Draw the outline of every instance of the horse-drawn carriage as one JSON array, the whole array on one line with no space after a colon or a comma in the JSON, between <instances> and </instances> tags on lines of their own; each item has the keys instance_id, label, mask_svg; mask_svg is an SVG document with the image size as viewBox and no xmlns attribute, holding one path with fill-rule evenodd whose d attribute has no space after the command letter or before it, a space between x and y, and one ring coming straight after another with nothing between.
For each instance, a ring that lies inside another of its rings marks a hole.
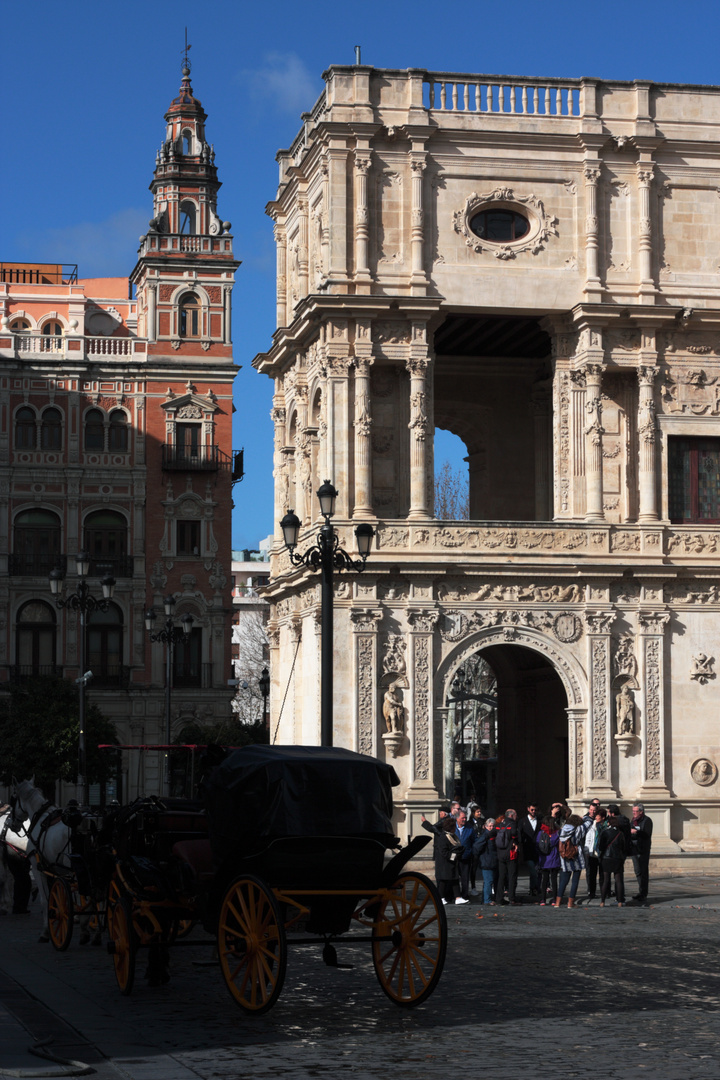
<instances>
[{"instance_id":1,"label":"horse-drawn carriage","mask_svg":"<svg viewBox=\"0 0 720 1080\"><path fill-rule=\"evenodd\" d=\"M414 1006L429 997L441 976L446 950L446 917L434 884L421 874L403 869L428 840L422 836L388 857L400 845L392 830L392 786L398 782L391 765L338 748L252 746L235 751L206 778L203 804L182 800L142 799L119 813L115 825L116 869L110 887L108 910L109 947L121 993L131 993L139 948L148 947L150 981L165 982L169 947L177 942L179 927L199 921L212 936L225 982L237 1005L250 1013L262 1013L274 1005L283 987L289 945L320 944L326 964L337 965L336 942L369 943L376 975L384 992L399 1006Z\"/></svg>"}]
</instances>

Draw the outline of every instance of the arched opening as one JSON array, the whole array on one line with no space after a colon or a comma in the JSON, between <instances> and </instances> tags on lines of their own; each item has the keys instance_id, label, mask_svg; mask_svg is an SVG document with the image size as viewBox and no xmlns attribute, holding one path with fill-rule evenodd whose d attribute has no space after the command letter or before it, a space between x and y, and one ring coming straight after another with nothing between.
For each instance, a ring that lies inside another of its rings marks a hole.
<instances>
[{"instance_id":1,"label":"arched opening","mask_svg":"<svg viewBox=\"0 0 720 1080\"><path fill-rule=\"evenodd\" d=\"M42 327L42 347L44 351L57 351L61 349L62 345L62 336L63 328L59 321L54 320L50 320Z\"/></svg>"},{"instance_id":2,"label":"arched opening","mask_svg":"<svg viewBox=\"0 0 720 1080\"><path fill-rule=\"evenodd\" d=\"M94 611L88 616L86 661L96 685L119 686L124 684L122 663L123 653L123 615L121 609L112 602L106 611Z\"/></svg>"},{"instance_id":3,"label":"arched opening","mask_svg":"<svg viewBox=\"0 0 720 1080\"><path fill-rule=\"evenodd\" d=\"M454 671L449 681L446 702L445 752L446 794L475 799L487 813L497 814L512 806L520 813L534 800L543 814L552 801L564 798L569 794L567 695L562 681L554 666L540 652L522 645L501 643L482 647Z\"/></svg>"},{"instance_id":4,"label":"arched opening","mask_svg":"<svg viewBox=\"0 0 720 1080\"><path fill-rule=\"evenodd\" d=\"M86 412L84 430L84 447L86 451L104 451L105 429L105 413L99 409L92 409Z\"/></svg>"},{"instance_id":5,"label":"arched opening","mask_svg":"<svg viewBox=\"0 0 720 1080\"><path fill-rule=\"evenodd\" d=\"M128 418L124 411L120 410L115 410L110 414L109 423L109 448L110 452L119 453L125 453L128 449Z\"/></svg>"},{"instance_id":6,"label":"arched opening","mask_svg":"<svg viewBox=\"0 0 720 1080\"><path fill-rule=\"evenodd\" d=\"M30 323L27 319L21 318L17 318L10 323L10 329L13 333L20 334L25 334L30 332L31 328Z\"/></svg>"},{"instance_id":7,"label":"arched opening","mask_svg":"<svg viewBox=\"0 0 720 1080\"><path fill-rule=\"evenodd\" d=\"M116 577L131 574L133 570L127 566L127 523L123 515L116 511L108 510L100 510L87 515L84 524L85 549L91 556L90 575L101 577L109 573Z\"/></svg>"},{"instance_id":8,"label":"arched opening","mask_svg":"<svg viewBox=\"0 0 720 1080\"><path fill-rule=\"evenodd\" d=\"M35 450L37 441L37 418L34 409L29 406L24 406L17 410L15 417L15 448L19 450Z\"/></svg>"},{"instance_id":9,"label":"arched opening","mask_svg":"<svg viewBox=\"0 0 720 1080\"><path fill-rule=\"evenodd\" d=\"M434 419L436 427L449 430L462 439L467 449L469 484L469 516L471 520L523 521L546 521L552 519L552 377L550 339L537 318L450 314L434 334Z\"/></svg>"},{"instance_id":10,"label":"arched opening","mask_svg":"<svg viewBox=\"0 0 720 1080\"><path fill-rule=\"evenodd\" d=\"M41 447L43 451L56 452L62 450L62 413L57 408L49 408L44 410L41 420Z\"/></svg>"},{"instance_id":11,"label":"arched opening","mask_svg":"<svg viewBox=\"0 0 720 1080\"><path fill-rule=\"evenodd\" d=\"M201 306L198 297L194 294L190 293L183 296L180 303L179 312L179 332L181 337L186 338L196 338L200 336L201 316Z\"/></svg>"},{"instance_id":12,"label":"arched opening","mask_svg":"<svg viewBox=\"0 0 720 1080\"><path fill-rule=\"evenodd\" d=\"M60 517L51 511L42 509L32 509L18 513L14 521L14 550L10 562L10 573L45 577L61 562L61 526Z\"/></svg>"},{"instance_id":13,"label":"arched opening","mask_svg":"<svg viewBox=\"0 0 720 1080\"><path fill-rule=\"evenodd\" d=\"M185 156L192 155L192 132L188 129L183 129L181 137L181 153Z\"/></svg>"},{"instance_id":14,"label":"arched opening","mask_svg":"<svg viewBox=\"0 0 720 1080\"><path fill-rule=\"evenodd\" d=\"M434 442L434 517L440 520L451 520L458 521L467 520L470 516L468 463L468 450L461 437L451 431L436 428Z\"/></svg>"},{"instance_id":15,"label":"arched opening","mask_svg":"<svg viewBox=\"0 0 720 1080\"><path fill-rule=\"evenodd\" d=\"M16 669L14 675L18 679L58 675L55 667L56 655L56 615L51 606L43 601L33 600L23 604L18 613L16 628Z\"/></svg>"},{"instance_id":16,"label":"arched opening","mask_svg":"<svg viewBox=\"0 0 720 1080\"><path fill-rule=\"evenodd\" d=\"M194 203L186 200L181 203L179 208L180 220L180 233L193 235L197 232L196 223L196 208Z\"/></svg>"}]
</instances>

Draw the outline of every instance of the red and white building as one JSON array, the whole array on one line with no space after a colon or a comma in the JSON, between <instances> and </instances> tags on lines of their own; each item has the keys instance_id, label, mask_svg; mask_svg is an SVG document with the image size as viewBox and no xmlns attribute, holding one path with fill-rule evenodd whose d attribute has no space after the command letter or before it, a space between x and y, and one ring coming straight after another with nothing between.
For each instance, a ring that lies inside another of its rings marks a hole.
<instances>
[{"instance_id":1,"label":"red and white building","mask_svg":"<svg viewBox=\"0 0 720 1080\"><path fill-rule=\"evenodd\" d=\"M179 94L166 112L166 131L152 178L153 216L129 278L81 279L74 266L0 263L0 686L42 674L79 677L79 619L73 611L54 605L47 576L56 565L67 571L66 594L75 587L75 554L86 549L91 557L89 584L100 598L100 578L110 571L117 581L109 611L88 615L86 658L94 677L87 690L91 698L117 725L121 742L152 743L165 741L165 644L150 642L144 614L151 606L157 611L156 630L164 624L163 598L174 596L176 623L188 612L194 620L189 640L175 648L170 721L172 737L181 735L184 724L223 717L230 709L231 568L232 388L236 372L231 345L231 296L236 268L229 225L217 216L218 181L213 149L205 139L206 113L193 94L186 66ZM150 753L140 769L126 757L121 797L161 789L160 761Z\"/></svg>"}]
</instances>

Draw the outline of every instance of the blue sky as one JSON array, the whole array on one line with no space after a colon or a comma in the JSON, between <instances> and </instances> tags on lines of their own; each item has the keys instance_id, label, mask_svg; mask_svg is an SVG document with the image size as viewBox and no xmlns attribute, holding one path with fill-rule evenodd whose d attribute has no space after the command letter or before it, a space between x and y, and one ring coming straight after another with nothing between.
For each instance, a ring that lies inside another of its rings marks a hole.
<instances>
[{"instance_id":1,"label":"blue sky","mask_svg":"<svg viewBox=\"0 0 720 1080\"><path fill-rule=\"evenodd\" d=\"M362 62L375 66L500 74L643 79L663 82L720 83L720 3L693 0L680 4L666 0L629 0L621 7L583 1L545 3L517 0L513 3L366 0L360 6L326 2L250 4L235 0L175 1L168 6L142 0L39 0L13 10L13 46L3 49L5 138L0 259L77 262L81 276L128 274L134 265L138 238L151 216L150 182L156 150L164 135L163 115L179 85L184 29L188 25L193 86L209 116L206 133L215 146L221 181L219 216L233 223L236 256L243 261L236 278L233 323L236 361L243 366L236 381L235 448L245 446L246 479L236 488L233 547L253 547L272 530L272 478L271 383L250 367L253 356L268 347L274 327L274 243L264 205L276 195L276 151L289 145L300 126L300 112L310 108L322 89L321 72L330 65L354 63L354 45L362 45Z\"/></svg>"}]
</instances>

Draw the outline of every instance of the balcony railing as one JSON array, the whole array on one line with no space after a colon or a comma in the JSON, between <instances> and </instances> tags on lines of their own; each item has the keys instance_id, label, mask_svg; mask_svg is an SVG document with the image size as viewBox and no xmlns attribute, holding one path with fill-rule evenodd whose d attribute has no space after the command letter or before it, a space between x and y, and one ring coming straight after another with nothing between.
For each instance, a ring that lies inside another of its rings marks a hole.
<instances>
[{"instance_id":1,"label":"balcony railing","mask_svg":"<svg viewBox=\"0 0 720 1080\"><path fill-rule=\"evenodd\" d=\"M132 577L134 573L134 558L131 556L103 557L91 557L89 573L91 577L102 577L109 573L116 578L123 577Z\"/></svg>"},{"instance_id":2,"label":"balcony railing","mask_svg":"<svg viewBox=\"0 0 720 1080\"><path fill-rule=\"evenodd\" d=\"M114 357L120 359L147 353L147 342L143 339L128 337L87 336L67 334L59 335L48 335L29 331L12 334L12 348L19 357L51 355L66 358L79 359L85 356Z\"/></svg>"},{"instance_id":3,"label":"balcony railing","mask_svg":"<svg viewBox=\"0 0 720 1080\"><path fill-rule=\"evenodd\" d=\"M9 667L10 677L10 681L15 684L25 682L31 679L40 678L63 678L63 667L55 664L49 665L13 665Z\"/></svg>"},{"instance_id":4,"label":"balcony railing","mask_svg":"<svg viewBox=\"0 0 720 1080\"><path fill-rule=\"evenodd\" d=\"M429 110L460 112L523 115L561 119L583 116L582 81L533 78L499 78L490 76L450 73L428 73L425 82L424 101Z\"/></svg>"},{"instance_id":5,"label":"balcony railing","mask_svg":"<svg viewBox=\"0 0 720 1080\"><path fill-rule=\"evenodd\" d=\"M162 449L162 469L168 471L216 471L230 466L230 456L220 451L219 447L213 445L190 447L163 444Z\"/></svg>"},{"instance_id":6,"label":"balcony railing","mask_svg":"<svg viewBox=\"0 0 720 1080\"><path fill-rule=\"evenodd\" d=\"M67 556L62 554L16 554L8 554L8 571L10 575L22 576L47 577L51 571L57 567L66 573L67 569Z\"/></svg>"},{"instance_id":7,"label":"balcony railing","mask_svg":"<svg viewBox=\"0 0 720 1080\"><path fill-rule=\"evenodd\" d=\"M187 673L175 672L173 676L173 688L193 688L210 689L213 685L213 667L212 663L200 663L198 671Z\"/></svg>"}]
</instances>

